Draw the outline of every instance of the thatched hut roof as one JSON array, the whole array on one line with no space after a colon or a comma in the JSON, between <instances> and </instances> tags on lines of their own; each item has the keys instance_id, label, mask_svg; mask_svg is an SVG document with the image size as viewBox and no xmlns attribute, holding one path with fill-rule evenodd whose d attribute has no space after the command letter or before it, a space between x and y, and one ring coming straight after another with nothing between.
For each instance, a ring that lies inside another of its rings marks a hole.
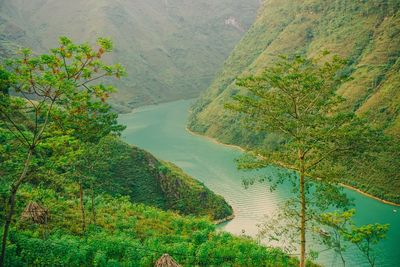
<instances>
[{"instance_id":1,"label":"thatched hut roof","mask_svg":"<svg viewBox=\"0 0 400 267\"><path fill-rule=\"evenodd\" d=\"M155 267L182 267L177 263L176 263L174 259L169 255L168 254L164 254L160 259L158 259L154 266Z\"/></svg>"},{"instance_id":2,"label":"thatched hut roof","mask_svg":"<svg viewBox=\"0 0 400 267\"><path fill-rule=\"evenodd\" d=\"M30 220L38 224L47 224L49 217L49 211L45 208L35 202L30 202L26 207L21 216L21 220Z\"/></svg>"}]
</instances>

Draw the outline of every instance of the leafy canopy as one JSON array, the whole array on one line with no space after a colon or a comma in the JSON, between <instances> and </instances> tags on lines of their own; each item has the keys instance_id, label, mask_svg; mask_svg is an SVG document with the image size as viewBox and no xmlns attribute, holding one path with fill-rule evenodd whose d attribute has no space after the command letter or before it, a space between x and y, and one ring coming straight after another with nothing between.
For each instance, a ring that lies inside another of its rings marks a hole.
<instances>
[{"instance_id":1,"label":"leafy canopy","mask_svg":"<svg viewBox=\"0 0 400 267\"><path fill-rule=\"evenodd\" d=\"M295 56L291 58L282 56L275 65L266 69L261 75L242 78L237 80L238 85L247 89L246 94L234 96L234 102L228 104L227 108L240 113L246 118L246 126L254 130L270 134L277 134L281 139L280 143L273 149L256 148L239 162L239 167L246 169L259 168L272 164L299 171L303 168L307 175L328 178L330 174L338 177L338 170L331 167L340 161L346 162L354 156L359 155L368 147L377 146L369 141L376 140L379 133L364 123L364 121L351 112L339 111L340 105L345 99L336 93L337 87L348 78L339 74L346 61L334 55L328 60L328 54L324 53L320 58L309 59L302 56ZM321 165L329 165L329 168L322 168ZM302 167L300 161L304 161Z\"/></svg>"},{"instance_id":2,"label":"leafy canopy","mask_svg":"<svg viewBox=\"0 0 400 267\"><path fill-rule=\"evenodd\" d=\"M58 126L65 132L70 131L79 138L92 139L96 137L87 135L89 129L97 128L104 136L106 132L120 131L121 127L117 125L116 114L110 113L110 106L105 102L111 93L115 91L114 87L101 84L94 84L95 81L104 77L109 77L113 76L118 78L124 75L125 71L119 64L111 65L104 63L103 56L112 50L112 44L110 40L102 38L98 39L98 48L93 48L87 43L76 45L66 37L61 37L59 48L51 49L49 54L35 55L28 49L21 50L19 58L8 60L2 71L1 78L6 77L9 85L9 89L15 92L20 97L11 97L3 92L0 97L0 110L4 125L26 146L32 148L39 144L49 125ZM31 127L24 127L20 125L23 121Z\"/></svg>"}]
</instances>

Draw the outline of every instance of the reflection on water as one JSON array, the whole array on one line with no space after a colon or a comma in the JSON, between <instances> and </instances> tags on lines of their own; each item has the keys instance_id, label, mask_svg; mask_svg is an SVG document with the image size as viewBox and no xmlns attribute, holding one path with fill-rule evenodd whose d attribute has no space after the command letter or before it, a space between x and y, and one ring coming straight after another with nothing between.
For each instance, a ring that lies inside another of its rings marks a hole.
<instances>
[{"instance_id":1,"label":"reflection on water","mask_svg":"<svg viewBox=\"0 0 400 267\"><path fill-rule=\"evenodd\" d=\"M242 185L242 178L246 175L236 169L234 160L240 156L241 152L237 149L217 144L206 138L193 135L185 130L185 126L191 101L178 101L176 102L141 108L130 114L120 115L120 122L128 126L123 135L126 141L149 151L161 159L173 162L189 174L200 180L213 191L223 196L232 206L235 212L235 219L223 225L223 229L237 235L244 233L255 236L257 232L257 224L261 222L265 215L272 214L279 204L290 197L290 192L287 186L279 186L277 190L270 192L265 184L256 184L246 189ZM394 213L392 206L383 204L375 200L363 196L352 191L347 190L348 195L355 199L357 212L356 221L359 224L376 223L390 223L391 227L388 239L384 241L377 262L377 266L400 266L400 255L399 251L400 237L400 213ZM356 249L352 248L346 252L347 266L368 266L363 258ZM341 259L328 250L320 254L318 262L326 266L341 266Z\"/></svg>"}]
</instances>

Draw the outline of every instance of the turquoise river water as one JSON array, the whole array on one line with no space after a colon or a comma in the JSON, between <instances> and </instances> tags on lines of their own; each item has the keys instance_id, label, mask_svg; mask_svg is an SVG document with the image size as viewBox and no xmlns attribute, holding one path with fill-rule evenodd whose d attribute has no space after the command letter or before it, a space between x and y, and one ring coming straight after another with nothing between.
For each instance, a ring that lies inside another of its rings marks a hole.
<instances>
[{"instance_id":1,"label":"turquoise river water","mask_svg":"<svg viewBox=\"0 0 400 267\"><path fill-rule=\"evenodd\" d=\"M233 208L235 213L235 218L222 226L224 230L239 235L244 231L247 235L255 236L258 231L257 224L261 223L266 215L273 213L283 201L291 196L289 189L285 185L279 186L277 190L270 192L265 184L256 184L246 189L241 185L244 174L237 170L234 160L240 156L242 152L238 149L219 144L205 137L193 135L185 129L188 115L188 110L192 101L187 100L140 108L129 114L120 115L120 122L128 126L122 135L126 141L149 151L159 158L172 162L183 169L187 173L195 177L215 192L223 196ZM355 206L357 213L355 220L357 224L378 223L387 223L391 224L388 237L379 248L376 266L400 266L400 208L385 204L347 189L346 194L355 199ZM369 266L356 248L350 247L346 253L346 266ZM340 258L331 251L320 252L317 262L325 266L342 266Z\"/></svg>"}]
</instances>

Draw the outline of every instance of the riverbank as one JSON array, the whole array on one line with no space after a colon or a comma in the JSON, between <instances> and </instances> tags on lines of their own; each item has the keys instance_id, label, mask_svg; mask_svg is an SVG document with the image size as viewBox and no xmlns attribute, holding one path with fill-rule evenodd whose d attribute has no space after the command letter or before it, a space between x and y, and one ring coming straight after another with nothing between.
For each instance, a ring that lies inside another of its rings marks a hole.
<instances>
[{"instance_id":1,"label":"riverbank","mask_svg":"<svg viewBox=\"0 0 400 267\"><path fill-rule=\"evenodd\" d=\"M341 183L339 183L339 185L344 187L348 189L356 192L365 196L376 200L385 204L391 205L393 206L400 207L400 204L398 203L393 202L383 199L380 198L368 193L361 190L355 187Z\"/></svg>"},{"instance_id":2,"label":"riverbank","mask_svg":"<svg viewBox=\"0 0 400 267\"><path fill-rule=\"evenodd\" d=\"M339 183L339 185L348 189L356 192L370 198L378 201L385 204L390 205L397 207L400 207L400 203L396 203L391 201L385 200L363 191L357 188L343 183ZM241 151L242 152L246 152L246 150L240 146L228 144L225 144L219 141L215 138L208 136L207 136L194 132L187 127L186 126L186 131L195 136L198 136L206 139L214 143L225 146L226 147L237 149Z\"/></svg>"},{"instance_id":3,"label":"riverbank","mask_svg":"<svg viewBox=\"0 0 400 267\"><path fill-rule=\"evenodd\" d=\"M235 214L233 214L231 215L226 217L222 219L213 221L213 222L215 225L219 225L230 221L234 219L235 218Z\"/></svg>"},{"instance_id":4,"label":"riverbank","mask_svg":"<svg viewBox=\"0 0 400 267\"><path fill-rule=\"evenodd\" d=\"M239 146L235 145L228 144L222 143L216 139L215 138L204 135L194 132L187 127L186 126L185 130L191 134L191 135L201 137L210 141L216 144L225 146L226 147L232 148L242 151L240 152L245 152L247 151L243 148Z\"/></svg>"}]
</instances>

